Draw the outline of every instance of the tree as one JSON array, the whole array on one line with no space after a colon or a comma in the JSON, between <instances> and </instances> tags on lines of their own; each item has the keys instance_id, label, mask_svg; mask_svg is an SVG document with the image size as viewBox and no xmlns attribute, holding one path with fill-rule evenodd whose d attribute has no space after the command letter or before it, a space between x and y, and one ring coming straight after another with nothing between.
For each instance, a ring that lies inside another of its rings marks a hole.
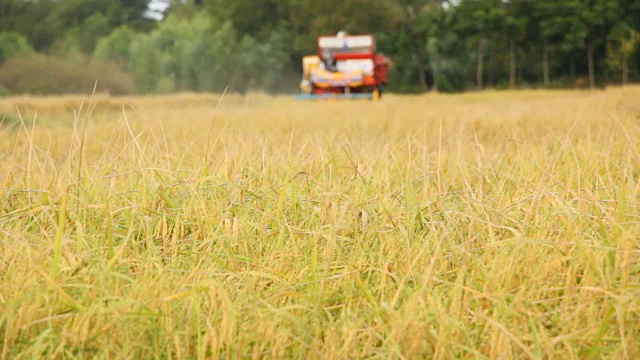
<instances>
[{"instance_id":1,"label":"tree","mask_svg":"<svg viewBox=\"0 0 640 360\"><path fill-rule=\"evenodd\" d=\"M565 42L565 36L569 31L572 21L573 23L575 8L570 2L551 0L538 0L531 3L532 7L533 19L537 22L537 26L542 42L542 57L543 81L545 86L549 86L550 82L550 74L549 55L552 50L564 43L564 48L570 51L575 46L579 46L579 40L573 42L569 41Z\"/></svg>"},{"instance_id":2,"label":"tree","mask_svg":"<svg viewBox=\"0 0 640 360\"><path fill-rule=\"evenodd\" d=\"M622 85L627 85L629 74L629 61L636 51L640 42L640 32L634 29L625 23L619 23L611 32L607 46L607 60L609 67L616 71L621 71L621 81Z\"/></svg>"},{"instance_id":3,"label":"tree","mask_svg":"<svg viewBox=\"0 0 640 360\"><path fill-rule=\"evenodd\" d=\"M81 24L87 19L98 14L103 15L112 29L125 25L137 30L144 30L148 29L153 25L152 20L145 17L149 1L145 0L43 0L53 2L54 5L48 19L57 23L61 28L60 30L68 29Z\"/></svg>"},{"instance_id":4,"label":"tree","mask_svg":"<svg viewBox=\"0 0 640 360\"><path fill-rule=\"evenodd\" d=\"M402 37L407 41L408 47L413 49L413 53L415 57L419 82L421 91L428 91L425 66L426 60L424 55L427 46L429 29L429 24L426 18L430 8L430 2L427 0L400 0L396 3L399 8L398 12L400 15L398 25L399 29L402 33Z\"/></svg>"},{"instance_id":5,"label":"tree","mask_svg":"<svg viewBox=\"0 0 640 360\"><path fill-rule=\"evenodd\" d=\"M145 16L149 0L0 0L0 31L10 31L19 33L26 37L37 51L44 51L49 49L57 42L71 41L81 48L93 50L93 44L97 37L107 35L114 29L122 25L126 25L133 29L141 31L148 30L154 25L153 21Z\"/></svg>"},{"instance_id":6,"label":"tree","mask_svg":"<svg viewBox=\"0 0 640 360\"><path fill-rule=\"evenodd\" d=\"M97 44L92 56L94 61L112 61L118 65L122 69L128 71L131 69L131 43L136 36L135 32L127 26L123 25L115 30L107 36L100 39Z\"/></svg>"},{"instance_id":7,"label":"tree","mask_svg":"<svg viewBox=\"0 0 640 360\"><path fill-rule=\"evenodd\" d=\"M100 39L110 34L112 30L106 17L100 13L95 13L87 18L78 26L73 27L68 31L64 40L66 43L66 48L76 48L84 54L92 54L96 45Z\"/></svg>"},{"instance_id":8,"label":"tree","mask_svg":"<svg viewBox=\"0 0 640 360\"><path fill-rule=\"evenodd\" d=\"M370 33L376 36L378 50L391 57L394 64L390 72L390 91L457 91L473 87L480 89L493 85L515 87L518 82L540 82L549 87L553 78L580 73L589 74L589 84L593 87L598 79L613 71L625 82L637 80L640 72L640 55L632 30L640 30L640 1L630 0L251 0L0 0L0 33L9 32L21 35L35 51L67 59L90 55L94 64L115 62L122 69L131 73L141 91L220 91L228 85L241 92L251 89L291 90L300 77L302 56L317 53L317 36L335 34L339 31L355 34ZM154 14L149 4L169 4L168 11L161 5Z\"/></svg>"},{"instance_id":9,"label":"tree","mask_svg":"<svg viewBox=\"0 0 640 360\"><path fill-rule=\"evenodd\" d=\"M206 31L210 27L208 18L181 19L174 16L170 16L153 31L147 34L141 34L133 40L130 48L132 72L137 86L141 92L170 92L190 89L192 77L189 76L189 60L188 46L194 38L194 34Z\"/></svg>"},{"instance_id":10,"label":"tree","mask_svg":"<svg viewBox=\"0 0 640 360\"><path fill-rule=\"evenodd\" d=\"M55 40L59 33L57 25L54 21L50 21L49 17L56 3L51 0L29 1L15 0L0 0L0 31L17 33L26 37L34 49L38 51L48 48Z\"/></svg>"},{"instance_id":11,"label":"tree","mask_svg":"<svg viewBox=\"0 0 640 360\"><path fill-rule=\"evenodd\" d=\"M519 42L526 38L526 33L528 20L526 2L519 0L504 1L502 5L506 7L504 18L504 27L509 45L509 61L510 65L509 70L509 88L515 88L516 84L517 60L517 48Z\"/></svg>"},{"instance_id":12,"label":"tree","mask_svg":"<svg viewBox=\"0 0 640 360\"><path fill-rule=\"evenodd\" d=\"M583 41L585 45L587 53L589 84L592 89L595 88L595 69L594 54L596 43L599 35L606 35L614 23L619 19L621 14L618 0L566 0L570 1L576 11L574 19L571 23L570 34L570 39Z\"/></svg>"},{"instance_id":13,"label":"tree","mask_svg":"<svg viewBox=\"0 0 640 360\"><path fill-rule=\"evenodd\" d=\"M286 64L287 55L284 38L278 31L274 31L266 41L258 41L251 36L238 34L230 21L220 23L202 11L189 18L183 18L171 13L152 33L136 35L130 46L129 60L136 84L141 92L206 91L221 92L228 86L233 91L244 93L251 89L269 89L277 85ZM110 43L104 42L98 49L106 48L105 52L109 54Z\"/></svg>"},{"instance_id":14,"label":"tree","mask_svg":"<svg viewBox=\"0 0 640 360\"><path fill-rule=\"evenodd\" d=\"M452 26L452 12L446 10L443 6L441 0L431 4L431 7L424 18L424 20L428 26L427 55L433 78L433 82L431 88L432 91L453 91L452 86L448 79L446 72L448 71L446 64L446 52L451 49L451 46L454 42L455 34L447 30Z\"/></svg>"},{"instance_id":15,"label":"tree","mask_svg":"<svg viewBox=\"0 0 640 360\"><path fill-rule=\"evenodd\" d=\"M34 51L30 44L28 42L27 38L19 34L11 32L0 32L0 65L4 62L9 59L21 56L32 54Z\"/></svg>"},{"instance_id":16,"label":"tree","mask_svg":"<svg viewBox=\"0 0 640 360\"><path fill-rule=\"evenodd\" d=\"M475 38L477 49L476 84L478 91L484 88L483 80L485 49L487 39L492 37L503 28L506 20L506 12L502 4L501 0L461 0L456 10L458 28L468 37Z\"/></svg>"}]
</instances>

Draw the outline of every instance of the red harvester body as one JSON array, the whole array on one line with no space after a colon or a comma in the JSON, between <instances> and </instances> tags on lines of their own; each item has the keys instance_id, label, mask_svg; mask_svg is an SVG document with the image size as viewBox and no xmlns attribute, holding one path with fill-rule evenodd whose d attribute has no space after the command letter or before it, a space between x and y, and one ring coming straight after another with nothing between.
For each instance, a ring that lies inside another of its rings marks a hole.
<instances>
[{"instance_id":1,"label":"red harvester body","mask_svg":"<svg viewBox=\"0 0 640 360\"><path fill-rule=\"evenodd\" d=\"M388 80L388 70L391 63L390 59L380 53L376 53L376 43L373 35L362 35L350 36L341 32L334 36L320 36L317 43L318 55L303 57L303 79L301 85L303 94L297 97L303 99L326 98L379 98Z\"/></svg>"}]
</instances>

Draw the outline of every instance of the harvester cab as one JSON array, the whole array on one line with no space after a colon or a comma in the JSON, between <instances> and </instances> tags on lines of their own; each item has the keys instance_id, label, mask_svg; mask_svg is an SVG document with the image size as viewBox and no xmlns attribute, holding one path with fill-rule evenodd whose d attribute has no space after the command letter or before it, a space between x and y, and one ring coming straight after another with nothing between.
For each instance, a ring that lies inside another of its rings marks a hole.
<instances>
[{"instance_id":1,"label":"harvester cab","mask_svg":"<svg viewBox=\"0 0 640 360\"><path fill-rule=\"evenodd\" d=\"M390 64L390 59L376 52L376 45L374 35L361 35L351 36L341 32L334 36L323 36L319 37L317 46L318 50L317 55L304 56L302 64L303 68L303 79L300 85L302 92L297 98L302 99L366 98L371 99L379 99L383 89L387 84L388 71Z\"/></svg>"}]
</instances>

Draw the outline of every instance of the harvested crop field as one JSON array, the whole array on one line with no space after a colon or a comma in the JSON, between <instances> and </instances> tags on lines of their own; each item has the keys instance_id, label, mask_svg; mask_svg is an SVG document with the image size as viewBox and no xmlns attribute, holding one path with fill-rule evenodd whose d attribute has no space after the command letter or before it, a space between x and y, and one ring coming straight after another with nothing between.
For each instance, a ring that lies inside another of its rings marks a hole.
<instances>
[{"instance_id":1,"label":"harvested crop field","mask_svg":"<svg viewBox=\"0 0 640 360\"><path fill-rule=\"evenodd\" d=\"M379 102L297 102L288 97L196 95L121 98L113 97L0 98L0 359L63 358L195 359L206 358L563 358L640 358L640 86L596 91L530 91L411 96L388 95Z\"/></svg>"}]
</instances>

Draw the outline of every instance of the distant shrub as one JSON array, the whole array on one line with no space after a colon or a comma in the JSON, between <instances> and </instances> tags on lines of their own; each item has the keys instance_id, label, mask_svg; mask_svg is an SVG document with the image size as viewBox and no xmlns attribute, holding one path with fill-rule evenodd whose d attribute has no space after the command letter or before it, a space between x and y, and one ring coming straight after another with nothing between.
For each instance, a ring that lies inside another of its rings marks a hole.
<instances>
[{"instance_id":1,"label":"distant shrub","mask_svg":"<svg viewBox=\"0 0 640 360\"><path fill-rule=\"evenodd\" d=\"M83 94L92 92L96 81L98 82L97 91L118 95L127 94L135 92L135 87L131 78L114 64L110 62L90 62L83 57L66 59L41 55L31 55L9 60L0 66L0 84L13 94Z\"/></svg>"},{"instance_id":2,"label":"distant shrub","mask_svg":"<svg viewBox=\"0 0 640 360\"><path fill-rule=\"evenodd\" d=\"M26 38L24 36L17 33L9 32L0 32L0 64L9 59L34 53L33 49Z\"/></svg>"},{"instance_id":3,"label":"distant shrub","mask_svg":"<svg viewBox=\"0 0 640 360\"><path fill-rule=\"evenodd\" d=\"M93 61L103 61L107 60L112 61L120 66L124 70L129 70L131 58L130 49L131 42L135 38L136 33L125 25L116 29L109 35L99 40L93 53Z\"/></svg>"},{"instance_id":4,"label":"distant shrub","mask_svg":"<svg viewBox=\"0 0 640 360\"><path fill-rule=\"evenodd\" d=\"M437 87L439 92L446 93L455 93L457 90L451 83L447 77L446 75L442 75L437 78Z\"/></svg>"},{"instance_id":5,"label":"distant shrub","mask_svg":"<svg viewBox=\"0 0 640 360\"><path fill-rule=\"evenodd\" d=\"M178 91L196 91L219 92L227 89L243 93L249 90L269 90L279 87L288 59L286 48L287 40L285 34L274 30L266 40L259 41L247 35L241 36L235 29L230 21L218 23L203 12L187 19L169 16L151 32L135 35L127 52L124 47L126 43L126 30L117 30L106 40L99 44L93 58L107 58L120 61L128 59L133 77L138 90L143 93L162 93Z\"/></svg>"}]
</instances>

